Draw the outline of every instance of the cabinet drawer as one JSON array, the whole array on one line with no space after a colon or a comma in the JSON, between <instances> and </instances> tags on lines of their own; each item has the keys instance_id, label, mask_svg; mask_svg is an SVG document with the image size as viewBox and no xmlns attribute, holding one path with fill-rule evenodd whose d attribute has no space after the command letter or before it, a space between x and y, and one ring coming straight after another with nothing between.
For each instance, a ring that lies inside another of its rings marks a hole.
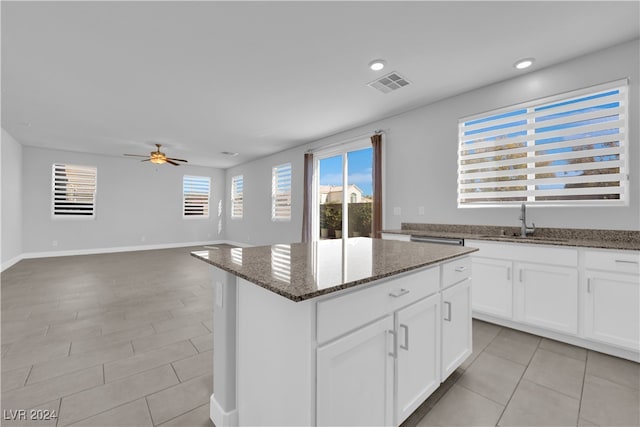
<instances>
[{"instance_id":1,"label":"cabinet drawer","mask_svg":"<svg viewBox=\"0 0 640 427\"><path fill-rule=\"evenodd\" d=\"M636 251L616 251L594 250L585 250L585 266L589 269L595 269L616 272L639 273L640 269L640 253Z\"/></svg>"},{"instance_id":2,"label":"cabinet drawer","mask_svg":"<svg viewBox=\"0 0 640 427\"><path fill-rule=\"evenodd\" d=\"M442 265L442 289L446 288L461 281L470 277L471 275L471 257L464 257L447 263Z\"/></svg>"},{"instance_id":3,"label":"cabinet drawer","mask_svg":"<svg viewBox=\"0 0 640 427\"><path fill-rule=\"evenodd\" d=\"M465 241L466 246L478 248L478 252L473 253L473 256L488 258L494 258L506 260L532 262L553 265L560 265L574 267L578 266L578 252L576 248L561 247L548 245L519 243L510 243L479 241Z\"/></svg>"},{"instance_id":4,"label":"cabinet drawer","mask_svg":"<svg viewBox=\"0 0 640 427\"><path fill-rule=\"evenodd\" d=\"M352 330L405 306L422 298L438 292L439 288L439 265L428 269L399 276L395 276L390 280L382 281L364 289L341 295L317 303L317 341L322 343Z\"/></svg>"}]
</instances>

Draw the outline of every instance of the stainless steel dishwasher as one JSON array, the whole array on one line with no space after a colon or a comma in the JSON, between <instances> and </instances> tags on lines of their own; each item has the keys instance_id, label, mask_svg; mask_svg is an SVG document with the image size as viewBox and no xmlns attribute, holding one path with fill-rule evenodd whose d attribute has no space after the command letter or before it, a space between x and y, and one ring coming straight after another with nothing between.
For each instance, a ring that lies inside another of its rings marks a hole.
<instances>
[{"instance_id":1,"label":"stainless steel dishwasher","mask_svg":"<svg viewBox=\"0 0 640 427\"><path fill-rule=\"evenodd\" d=\"M464 239L460 238L433 237L417 236L411 235L410 239L412 242L429 243L444 244L453 245L464 246Z\"/></svg>"}]
</instances>

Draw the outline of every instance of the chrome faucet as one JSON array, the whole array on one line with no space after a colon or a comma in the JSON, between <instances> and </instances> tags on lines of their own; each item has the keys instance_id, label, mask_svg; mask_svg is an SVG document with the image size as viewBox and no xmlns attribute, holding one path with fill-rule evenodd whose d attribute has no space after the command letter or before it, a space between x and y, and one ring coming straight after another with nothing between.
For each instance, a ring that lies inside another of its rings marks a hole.
<instances>
[{"instance_id":1,"label":"chrome faucet","mask_svg":"<svg viewBox=\"0 0 640 427\"><path fill-rule=\"evenodd\" d=\"M533 234L535 231L535 222L534 224L533 222L531 227L527 226L526 221L526 207L525 203L522 203L521 208L520 221L521 219L521 233L520 237L525 237L529 234Z\"/></svg>"}]
</instances>

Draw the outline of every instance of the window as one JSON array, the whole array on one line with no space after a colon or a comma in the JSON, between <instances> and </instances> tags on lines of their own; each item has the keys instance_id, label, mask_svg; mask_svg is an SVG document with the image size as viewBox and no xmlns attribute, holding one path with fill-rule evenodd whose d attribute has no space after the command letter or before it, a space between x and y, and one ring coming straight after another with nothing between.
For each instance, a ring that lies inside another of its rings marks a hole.
<instances>
[{"instance_id":1,"label":"window","mask_svg":"<svg viewBox=\"0 0 640 427\"><path fill-rule=\"evenodd\" d=\"M243 218L243 175L239 175L232 178L231 191L231 218Z\"/></svg>"},{"instance_id":2,"label":"window","mask_svg":"<svg viewBox=\"0 0 640 427\"><path fill-rule=\"evenodd\" d=\"M185 176L183 178L183 218L209 218L210 181L210 177L192 176Z\"/></svg>"},{"instance_id":3,"label":"window","mask_svg":"<svg viewBox=\"0 0 640 427\"><path fill-rule=\"evenodd\" d=\"M60 164L53 164L52 169L52 214L54 218L95 218L95 202L97 183L97 168L90 166L79 166Z\"/></svg>"},{"instance_id":4,"label":"window","mask_svg":"<svg viewBox=\"0 0 640 427\"><path fill-rule=\"evenodd\" d=\"M291 220L291 182L292 178L291 173L292 172L291 163L288 163L272 168L272 220Z\"/></svg>"},{"instance_id":5,"label":"window","mask_svg":"<svg viewBox=\"0 0 640 427\"><path fill-rule=\"evenodd\" d=\"M627 81L623 80L539 100L459 120L458 207L514 205L522 203L546 205L628 205L628 151L627 114L628 110Z\"/></svg>"}]
</instances>

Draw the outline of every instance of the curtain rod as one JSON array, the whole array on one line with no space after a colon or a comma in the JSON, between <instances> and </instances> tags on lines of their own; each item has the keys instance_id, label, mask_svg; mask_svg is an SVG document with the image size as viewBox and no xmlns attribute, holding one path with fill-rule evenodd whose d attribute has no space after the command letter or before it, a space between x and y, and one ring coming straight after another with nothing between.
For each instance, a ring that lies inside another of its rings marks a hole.
<instances>
[{"instance_id":1,"label":"curtain rod","mask_svg":"<svg viewBox=\"0 0 640 427\"><path fill-rule=\"evenodd\" d=\"M320 146L315 148L311 148L306 151L306 153L312 153L317 150L322 149L326 149L342 145L348 144L356 140L361 139L366 137L370 137L375 134L385 134L385 131L381 129L376 129L372 132L370 132L356 136L350 138L345 140L327 145Z\"/></svg>"}]
</instances>

